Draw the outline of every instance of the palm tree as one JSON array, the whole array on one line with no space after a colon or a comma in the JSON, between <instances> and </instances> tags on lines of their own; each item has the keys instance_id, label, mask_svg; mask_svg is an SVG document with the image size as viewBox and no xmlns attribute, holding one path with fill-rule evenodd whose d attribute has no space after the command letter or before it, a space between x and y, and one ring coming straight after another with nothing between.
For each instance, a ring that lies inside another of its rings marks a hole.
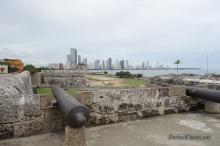
<instances>
[{"instance_id":1,"label":"palm tree","mask_svg":"<svg viewBox=\"0 0 220 146\"><path fill-rule=\"evenodd\" d=\"M178 59L178 60L173 63L177 65L177 73L178 75L179 65L179 64L183 63L181 61L181 60Z\"/></svg>"}]
</instances>

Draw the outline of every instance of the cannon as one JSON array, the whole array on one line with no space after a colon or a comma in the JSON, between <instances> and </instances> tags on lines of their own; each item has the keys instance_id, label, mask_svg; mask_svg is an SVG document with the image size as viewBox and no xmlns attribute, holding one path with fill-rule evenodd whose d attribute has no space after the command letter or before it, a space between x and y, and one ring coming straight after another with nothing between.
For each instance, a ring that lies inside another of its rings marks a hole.
<instances>
[{"instance_id":1,"label":"cannon","mask_svg":"<svg viewBox=\"0 0 220 146\"><path fill-rule=\"evenodd\" d=\"M189 87L187 87L186 90L186 95L189 96L197 98L199 98L210 101L218 103L220 103L220 92L219 90L215 90L203 88Z\"/></svg>"},{"instance_id":2,"label":"cannon","mask_svg":"<svg viewBox=\"0 0 220 146\"><path fill-rule=\"evenodd\" d=\"M52 92L56 99L57 99L58 105L60 109L64 115L65 120L67 125L71 127L72 128L79 128L86 124L86 121L87 123L89 117L89 113L88 109L77 100L61 88L59 87L54 86L53 88L52 86Z\"/></svg>"}]
</instances>

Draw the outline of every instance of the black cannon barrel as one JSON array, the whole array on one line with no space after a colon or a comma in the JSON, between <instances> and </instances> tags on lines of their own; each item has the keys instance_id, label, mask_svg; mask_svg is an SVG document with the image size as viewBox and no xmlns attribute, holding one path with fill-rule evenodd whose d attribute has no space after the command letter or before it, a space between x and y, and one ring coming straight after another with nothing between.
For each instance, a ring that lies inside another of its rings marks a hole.
<instances>
[{"instance_id":1,"label":"black cannon barrel","mask_svg":"<svg viewBox=\"0 0 220 146\"><path fill-rule=\"evenodd\" d=\"M203 88L189 87L187 87L186 90L186 95L197 98L200 98L211 101L218 103L220 103L220 92L219 90L215 90Z\"/></svg>"},{"instance_id":2,"label":"black cannon barrel","mask_svg":"<svg viewBox=\"0 0 220 146\"><path fill-rule=\"evenodd\" d=\"M52 92L55 97L57 100L58 101L58 105L64 115L66 122L67 125L73 128L77 128L81 127L87 123L89 117L89 113L88 109L77 100L61 88L59 87L52 87Z\"/></svg>"}]
</instances>

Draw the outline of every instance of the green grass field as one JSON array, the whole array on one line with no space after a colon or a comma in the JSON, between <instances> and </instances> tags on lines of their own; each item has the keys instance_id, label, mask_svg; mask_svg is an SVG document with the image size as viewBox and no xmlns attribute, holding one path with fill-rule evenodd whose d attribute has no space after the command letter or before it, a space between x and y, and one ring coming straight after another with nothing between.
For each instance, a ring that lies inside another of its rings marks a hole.
<instances>
[{"instance_id":1,"label":"green grass field","mask_svg":"<svg viewBox=\"0 0 220 146\"><path fill-rule=\"evenodd\" d=\"M87 80L91 81L90 84L94 85L98 84L100 86L111 86L109 87L113 86L116 87L116 86L121 87L132 87L136 88L140 87L144 87L147 82L146 80L134 78L120 78L113 75L89 75L85 78L87 78ZM100 82L106 82L104 83L103 84L103 85L98 83L102 83Z\"/></svg>"},{"instance_id":2,"label":"green grass field","mask_svg":"<svg viewBox=\"0 0 220 146\"><path fill-rule=\"evenodd\" d=\"M124 82L126 86L135 87L144 87L146 82L145 80L137 79L125 79L125 82Z\"/></svg>"},{"instance_id":3,"label":"green grass field","mask_svg":"<svg viewBox=\"0 0 220 146\"><path fill-rule=\"evenodd\" d=\"M41 87L37 89L38 94L45 94L49 96L49 97L53 97L53 95L51 89L52 88L46 87ZM68 88L67 91L70 95L75 96L79 93L79 90L75 88Z\"/></svg>"}]
</instances>

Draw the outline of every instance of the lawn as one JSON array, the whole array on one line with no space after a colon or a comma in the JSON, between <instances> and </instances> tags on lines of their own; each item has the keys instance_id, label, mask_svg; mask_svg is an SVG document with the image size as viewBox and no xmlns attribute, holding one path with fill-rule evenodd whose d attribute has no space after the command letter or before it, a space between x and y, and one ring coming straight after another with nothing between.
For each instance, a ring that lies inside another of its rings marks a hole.
<instances>
[{"instance_id":1,"label":"lawn","mask_svg":"<svg viewBox=\"0 0 220 146\"><path fill-rule=\"evenodd\" d=\"M140 87L144 87L146 83L146 81L141 79L133 78L129 78L127 79L123 78L119 78L113 75L87 75L86 77L90 84L90 86L95 87L138 87L136 88Z\"/></svg>"},{"instance_id":2,"label":"lawn","mask_svg":"<svg viewBox=\"0 0 220 146\"><path fill-rule=\"evenodd\" d=\"M40 94L45 94L49 96L49 97L53 97L53 95L51 89L52 88L46 87L40 87L37 89L37 93Z\"/></svg>"},{"instance_id":3,"label":"lawn","mask_svg":"<svg viewBox=\"0 0 220 146\"><path fill-rule=\"evenodd\" d=\"M125 79L124 83L126 86L135 87L144 87L146 82L145 80L137 79Z\"/></svg>"},{"instance_id":4,"label":"lawn","mask_svg":"<svg viewBox=\"0 0 220 146\"><path fill-rule=\"evenodd\" d=\"M51 89L52 88L46 87L41 87L37 89L38 94L45 94L49 96L49 97L53 97L53 95ZM75 88L69 88L66 90L70 95L75 96L79 93L79 90Z\"/></svg>"}]
</instances>

